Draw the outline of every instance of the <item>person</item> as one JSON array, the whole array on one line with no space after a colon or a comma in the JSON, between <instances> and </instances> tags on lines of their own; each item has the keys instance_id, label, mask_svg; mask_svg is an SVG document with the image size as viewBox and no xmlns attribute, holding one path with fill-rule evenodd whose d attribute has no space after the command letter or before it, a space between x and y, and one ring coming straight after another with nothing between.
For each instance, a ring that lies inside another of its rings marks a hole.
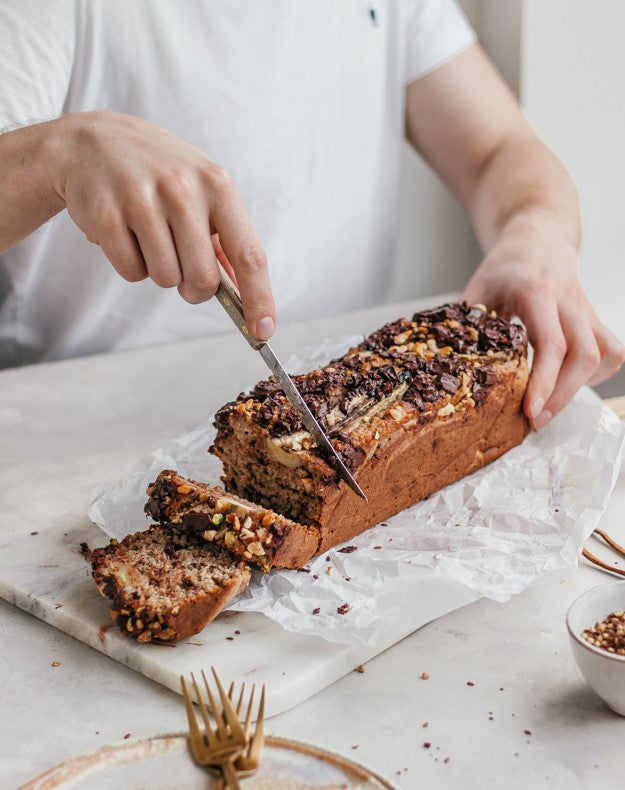
<instances>
[{"instance_id":1,"label":"person","mask_svg":"<svg viewBox=\"0 0 625 790\"><path fill-rule=\"evenodd\" d=\"M358 308L385 300L397 226L402 141L405 136L466 207L486 253L461 298L523 319L536 354L523 408L537 430L562 409L581 385L606 379L625 359L625 348L600 321L583 292L577 273L580 225L576 187L560 162L539 138L477 41L455 0L318 0L314 3L257 0L175 3L164 0L4 0L0 9L0 191L0 250L10 288L0 311L0 359L5 366L193 337L228 328L227 319L214 302L197 308L214 294L218 280L217 260L237 279L249 327L260 340L274 333L277 301L283 319Z\"/></svg>"}]
</instances>

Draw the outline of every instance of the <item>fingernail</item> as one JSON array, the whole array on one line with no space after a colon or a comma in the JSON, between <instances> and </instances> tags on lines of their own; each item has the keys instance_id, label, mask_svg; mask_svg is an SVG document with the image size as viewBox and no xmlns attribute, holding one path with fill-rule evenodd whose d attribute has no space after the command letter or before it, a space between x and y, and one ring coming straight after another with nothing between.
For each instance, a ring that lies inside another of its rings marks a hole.
<instances>
[{"instance_id":1,"label":"fingernail","mask_svg":"<svg viewBox=\"0 0 625 790\"><path fill-rule=\"evenodd\" d=\"M544 398L538 397L533 403L530 410L530 416L535 420L541 413L543 409L545 403Z\"/></svg>"},{"instance_id":2,"label":"fingernail","mask_svg":"<svg viewBox=\"0 0 625 790\"><path fill-rule=\"evenodd\" d=\"M546 425L552 419L553 415L549 410L543 410L534 420L534 429L538 431Z\"/></svg>"},{"instance_id":3,"label":"fingernail","mask_svg":"<svg viewBox=\"0 0 625 790\"><path fill-rule=\"evenodd\" d=\"M259 340L267 340L271 338L275 330L275 323L272 317L268 316L265 316L258 321L256 335Z\"/></svg>"}]
</instances>

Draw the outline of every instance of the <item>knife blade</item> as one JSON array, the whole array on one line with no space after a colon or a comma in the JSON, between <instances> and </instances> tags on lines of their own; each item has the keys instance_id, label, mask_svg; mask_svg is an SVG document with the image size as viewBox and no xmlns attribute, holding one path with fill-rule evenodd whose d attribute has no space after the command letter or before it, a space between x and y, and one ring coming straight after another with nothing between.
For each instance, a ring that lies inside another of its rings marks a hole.
<instances>
[{"instance_id":1,"label":"knife blade","mask_svg":"<svg viewBox=\"0 0 625 790\"><path fill-rule=\"evenodd\" d=\"M220 282L215 296L251 347L259 353L275 377L290 403L299 414L304 425L318 445L331 457L340 476L354 492L367 502L367 497L348 469L312 413L290 377L267 342L256 339L245 322L241 300L238 291L226 273L220 268Z\"/></svg>"}]
</instances>

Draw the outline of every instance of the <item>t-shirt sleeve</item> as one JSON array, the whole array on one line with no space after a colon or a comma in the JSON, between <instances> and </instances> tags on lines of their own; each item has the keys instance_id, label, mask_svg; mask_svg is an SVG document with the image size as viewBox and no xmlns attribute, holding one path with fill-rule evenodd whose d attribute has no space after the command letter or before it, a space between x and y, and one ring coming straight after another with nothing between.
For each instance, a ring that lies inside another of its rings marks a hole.
<instances>
[{"instance_id":1,"label":"t-shirt sleeve","mask_svg":"<svg viewBox=\"0 0 625 790\"><path fill-rule=\"evenodd\" d=\"M0 0L0 132L16 127L51 119L62 114L70 82L74 55L75 33L75 4L73 0Z\"/></svg>"},{"instance_id":2,"label":"t-shirt sleeve","mask_svg":"<svg viewBox=\"0 0 625 790\"><path fill-rule=\"evenodd\" d=\"M407 15L406 24L407 41L406 46L406 84L413 82L439 66L475 42L478 38L463 12L455 0L408 0L406 11Z\"/></svg>"}]
</instances>

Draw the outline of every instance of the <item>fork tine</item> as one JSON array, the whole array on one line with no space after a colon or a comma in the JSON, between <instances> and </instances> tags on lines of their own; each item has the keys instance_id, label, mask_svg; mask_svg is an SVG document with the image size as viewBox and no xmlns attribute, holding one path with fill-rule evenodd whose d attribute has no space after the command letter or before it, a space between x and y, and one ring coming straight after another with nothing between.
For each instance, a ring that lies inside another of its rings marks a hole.
<instances>
[{"instance_id":1,"label":"fork tine","mask_svg":"<svg viewBox=\"0 0 625 790\"><path fill-rule=\"evenodd\" d=\"M244 696L245 688L246 684L243 682L240 693L236 709L237 718L240 720L242 707Z\"/></svg>"},{"instance_id":2,"label":"fork tine","mask_svg":"<svg viewBox=\"0 0 625 790\"><path fill-rule=\"evenodd\" d=\"M223 706L223 710L227 718L232 733L236 738L245 739L245 735L242 728L236 713L231 703L230 699L226 695L218 675L214 667L211 667L211 669L217 685Z\"/></svg>"},{"instance_id":3,"label":"fork tine","mask_svg":"<svg viewBox=\"0 0 625 790\"><path fill-rule=\"evenodd\" d=\"M210 702L212 714L216 724L217 732L218 737L222 739L228 738L224 719L222 717L213 694L208 683L204 670L201 671L201 672L208 697Z\"/></svg>"},{"instance_id":4,"label":"fork tine","mask_svg":"<svg viewBox=\"0 0 625 790\"><path fill-rule=\"evenodd\" d=\"M199 745L202 746L202 735L198 725L190 694L184 677L180 676L185 707L189 726L192 749L195 752Z\"/></svg>"},{"instance_id":5,"label":"fork tine","mask_svg":"<svg viewBox=\"0 0 625 790\"><path fill-rule=\"evenodd\" d=\"M248 738L249 736L253 704L255 692L255 683L252 688L244 725L245 733Z\"/></svg>"},{"instance_id":6,"label":"fork tine","mask_svg":"<svg viewBox=\"0 0 625 790\"><path fill-rule=\"evenodd\" d=\"M260 763L261 758L264 747L264 723L265 701L265 684L262 687L261 697L255 731L251 741L249 752L250 758L258 763Z\"/></svg>"},{"instance_id":7,"label":"fork tine","mask_svg":"<svg viewBox=\"0 0 625 790\"><path fill-rule=\"evenodd\" d=\"M235 685L234 681L231 681L228 691L228 695L229 699L233 700L234 691L235 689ZM221 716L225 726L227 723L227 721L224 713L222 710Z\"/></svg>"},{"instance_id":8,"label":"fork tine","mask_svg":"<svg viewBox=\"0 0 625 790\"><path fill-rule=\"evenodd\" d=\"M193 673L190 673L196 694L197 702L205 727L205 733L209 747L213 744L215 739L207 709L201 693L200 688Z\"/></svg>"}]
</instances>

